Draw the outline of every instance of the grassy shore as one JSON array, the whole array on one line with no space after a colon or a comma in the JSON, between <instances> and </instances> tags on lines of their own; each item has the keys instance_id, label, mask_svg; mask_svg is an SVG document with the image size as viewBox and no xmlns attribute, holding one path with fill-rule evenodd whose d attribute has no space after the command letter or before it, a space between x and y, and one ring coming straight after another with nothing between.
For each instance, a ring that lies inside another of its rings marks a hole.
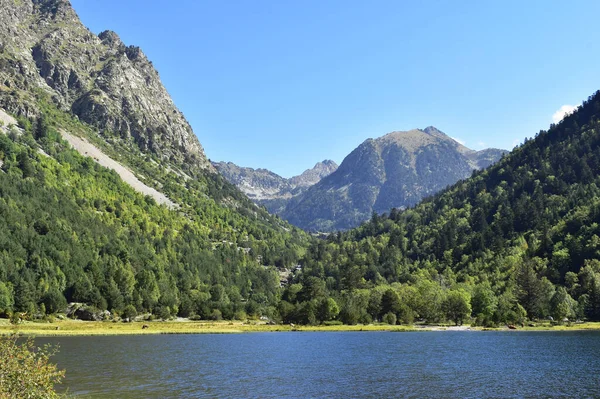
<instances>
[{"instance_id":1,"label":"grassy shore","mask_svg":"<svg viewBox=\"0 0 600 399\"><path fill-rule=\"evenodd\" d=\"M201 334L212 333L217 334L236 333L302 331L411 331L418 330L411 326L371 325L360 325L348 326L344 325L328 326L302 326L280 325L269 325L265 323L257 322L225 321L162 321L123 323L105 322L87 322L75 320L56 321L52 323L36 322L25 322L17 326L10 325L9 320L0 320L0 334L8 334L14 332L25 335L48 336L123 335L174 334ZM148 328L142 328L145 324Z\"/></svg>"},{"instance_id":2,"label":"grassy shore","mask_svg":"<svg viewBox=\"0 0 600 399\"><path fill-rule=\"evenodd\" d=\"M6 319L0 319L0 334L9 334L15 332L25 335L44 336L74 336L171 334L240 333L295 331L341 332L350 331L386 331L395 332L418 331L448 331L469 329L474 330L492 330L496 331L507 330L507 328L484 329L480 327L426 326L418 325L402 326L394 326L383 324L360 325L312 326L271 325L260 322L222 321L161 321L128 323L100 322L87 322L75 320L64 320L51 323L37 322L25 322L17 326L12 326ZM600 330L600 323L578 323L570 325L562 325L540 324L533 327L518 327L516 331L565 331ZM149 328L142 328L145 324Z\"/></svg>"}]
</instances>

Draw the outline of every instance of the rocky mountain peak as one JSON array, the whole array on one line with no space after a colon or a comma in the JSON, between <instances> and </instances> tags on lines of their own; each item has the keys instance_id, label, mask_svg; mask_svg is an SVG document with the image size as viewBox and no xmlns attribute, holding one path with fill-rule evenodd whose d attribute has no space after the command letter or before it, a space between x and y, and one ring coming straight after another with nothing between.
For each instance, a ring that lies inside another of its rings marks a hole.
<instances>
[{"instance_id":1,"label":"rocky mountain peak","mask_svg":"<svg viewBox=\"0 0 600 399\"><path fill-rule=\"evenodd\" d=\"M431 126L422 130L418 129L391 132L379 138L366 140L346 157L337 170L310 187L306 191L290 200L281 214L283 218L300 227L310 230L330 231L355 227L370 217L373 211L380 213L388 212L393 208L402 208L414 205L423 198L432 194L459 180L470 176L473 170L485 167L498 160L504 152L500 150L488 150L477 152L466 148L438 129Z\"/></svg>"},{"instance_id":2,"label":"rocky mountain peak","mask_svg":"<svg viewBox=\"0 0 600 399\"><path fill-rule=\"evenodd\" d=\"M333 172L337 169L337 165L334 161L328 160L316 163L314 167L305 171L300 175L287 179L276 174L266 169L260 168L256 169L238 166L231 162L213 162L213 165L226 180L235 185L251 199L256 203L265 206L270 213L278 214L284 209L288 201Z\"/></svg>"},{"instance_id":3,"label":"rocky mountain peak","mask_svg":"<svg viewBox=\"0 0 600 399\"><path fill-rule=\"evenodd\" d=\"M428 134L440 137L448 137L446 134L435 127L433 126L429 126L422 130L423 131Z\"/></svg>"},{"instance_id":4,"label":"rocky mountain peak","mask_svg":"<svg viewBox=\"0 0 600 399\"><path fill-rule=\"evenodd\" d=\"M374 140L377 146L381 149L391 145L398 145L410 151L415 151L419 148L436 143L447 138L447 136L442 136L433 130L428 132L418 129L413 129L408 131L394 131Z\"/></svg>"},{"instance_id":5,"label":"rocky mountain peak","mask_svg":"<svg viewBox=\"0 0 600 399\"><path fill-rule=\"evenodd\" d=\"M98 35L99 38L106 47L117 49L125 46L124 44L116 32L109 30L105 30Z\"/></svg>"},{"instance_id":6,"label":"rocky mountain peak","mask_svg":"<svg viewBox=\"0 0 600 399\"><path fill-rule=\"evenodd\" d=\"M317 183L323 178L329 175L337 169L338 165L334 161L330 160L324 160L324 161L316 163L314 167L303 172L301 175L292 177L290 180L291 184L296 187L307 187Z\"/></svg>"},{"instance_id":7,"label":"rocky mountain peak","mask_svg":"<svg viewBox=\"0 0 600 399\"><path fill-rule=\"evenodd\" d=\"M69 2L64 0L0 0L0 19L3 23L0 27L0 84L10 90L0 90L0 106L15 114L30 117L36 117L36 99L15 101L10 92L18 92L30 97L34 86L49 94L53 102L66 111L70 111L84 121L97 128L101 135L112 140L118 139L136 146L143 152L150 153L188 169L201 168L212 169L198 140L184 116L176 107L160 80L158 73L139 47L125 45L114 31L105 31L96 36L83 26Z\"/></svg>"},{"instance_id":8,"label":"rocky mountain peak","mask_svg":"<svg viewBox=\"0 0 600 399\"><path fill-rule=\"evenodd\" d=\"M68 0L33 0L33 4L38 8L41 13L48 17L55 19L78 19L77 15L73 8Z\"/></svg>"},{"instance_id":9,"label":"rocky mountain peak","mask_svg":"<svg viewBox=\"0 0 600 399\"><path fill-rule=\"evenodd\" d=\"M426 133L431 136L441 140L450 141L457 144L457 145L461 146L462 145L445 133L433 126L429 126L422 130L422 131Z\"/></svg>"},{"instance_id":10,"label":"rocky mountain peak","mask_svg":"<svg viewBox=\"0 0 600 399\"><path fill-rule=\"evenodd\" d=\"M128 47L127 47L125 52L127 56L128 59L133 62L140 61L147 61L147 59L145 55L140 48L141 47L135 46L130 46Z\"/></svg>"}]
</instances>

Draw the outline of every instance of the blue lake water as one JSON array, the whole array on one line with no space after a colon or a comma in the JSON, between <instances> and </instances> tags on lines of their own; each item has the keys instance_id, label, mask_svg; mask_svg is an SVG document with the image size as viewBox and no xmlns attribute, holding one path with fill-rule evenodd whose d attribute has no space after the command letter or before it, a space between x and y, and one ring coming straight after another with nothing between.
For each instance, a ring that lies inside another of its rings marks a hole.
<instances>
[{"instance_id":1,"label":"blue lake water","mask_svg":"<svg viewBox=\"0 0 600 399\"><path fill-rule=\"evenodd\" d=\"M68 372L62 388L78 397L91 398L600 398L600 332L417 332L413 333L361 332L320 333L293 332L289 333L261 333L226 335L177 335L45 338L36 341L60 343L60 353L53 359Z\"/></svg>"}]
</instances>

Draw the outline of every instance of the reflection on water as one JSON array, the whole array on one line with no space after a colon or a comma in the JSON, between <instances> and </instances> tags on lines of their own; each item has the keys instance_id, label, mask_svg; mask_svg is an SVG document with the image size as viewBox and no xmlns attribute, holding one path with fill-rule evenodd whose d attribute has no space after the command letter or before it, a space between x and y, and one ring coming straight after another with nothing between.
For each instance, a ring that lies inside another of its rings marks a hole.
<instances>
[{"instance_id":1,"label":"reflection on water","mask_svg":"<svg viewBox=\"0 0 600 399\"><path fill-rule=\"evenodd\" d=\"M45 338L37 341L60 343L60 353L53 359L68 372L63 388L80 397L103 398L481 398L565 398L600 397L600 332L557 333L547 332L516 332L320 333L264 333L229 335L185 335Z\"/></svg>"}]
</instances>

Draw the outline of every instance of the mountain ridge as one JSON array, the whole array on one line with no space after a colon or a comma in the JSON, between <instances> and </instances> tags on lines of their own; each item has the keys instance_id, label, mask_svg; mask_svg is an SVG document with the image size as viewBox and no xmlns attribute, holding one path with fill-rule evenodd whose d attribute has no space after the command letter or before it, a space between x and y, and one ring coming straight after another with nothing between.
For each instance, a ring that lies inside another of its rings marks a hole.
<instances>
[{"instance_id":1,"label":"mountain ridge","mask_svg":"<svg viewBox=\"0 0 600 399\"><path fill-rule=\"evenodd\" d=\"M402 208L414 205L421 199L438 191L459 180L470 176L473 170L484 168L500 158L506 151L495 149L476 151L467 148L436 128L430 126L423 130L395 131L375 139L368 138L345 158L336 171L291 200L280 214L283 218L300 227L308 230L327 231L352 228L369 218L373 212L383 213L388 212L393 208Z\"/></svg>"},{"instance_id":2,"label":"mountain ridge","mask_svg":"<svg viewBox=\"0 0 600 399\"><path fill-rule=\"evenodd\" d=\"M212 169L197 137L181 112L177 108L160 80L158 73L139 47L125 45L114 31L105 31L96 36L83 25L69 2L65 0L24 0L20 2L1 0L0 19L4 22L0 30L0 105L13 114L30 118L39 116L40 112L35 96L46 96L63 111L71 112L81 120L99 129L100 133L107 138L129 142L143 152L155 154L162 159L173 161L188 169Z\"/></svg>"},{"instance_id":3,"label":"mountain ridge","mask_svg":"<svg viewBox=\"0 0 600 399\"><path fill-rule=\"evenodd\" d=\"M231 183L235 185L252 200L256 203L265 206L270 213L276 214L281 212L288 200L304 191L305 189L314 184L337 169L337 165L334 161L328 160L324 160L315 164L312 168L306 170L299 175L289 178L285 178L275 173L263 168L257 168L241 167L231 162L213 162L212 165Z\"/></svg>"}]
</instances>

